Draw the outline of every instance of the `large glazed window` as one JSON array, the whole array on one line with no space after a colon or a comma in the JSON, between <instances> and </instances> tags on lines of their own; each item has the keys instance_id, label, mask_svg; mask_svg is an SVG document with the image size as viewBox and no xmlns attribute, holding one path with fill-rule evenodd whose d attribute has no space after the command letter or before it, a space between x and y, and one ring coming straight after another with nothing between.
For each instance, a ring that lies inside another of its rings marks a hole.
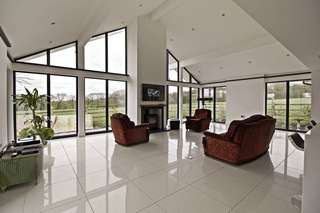
<instances>
[{"instance_id":1,"label":"large glazed window","mask_svg":"<svg viewBox=\"0 0 320 213\"><path fill-rule=\"evenodd\" d=\"M197 109L199 108L199 104L198 100L199 96L199 89L197 88L191 88L191 115L195 115L194 114L196 110Z\"/></svg>"},{"instance_id":2,"label":"large glazed window","mask_svg":"<svg viewBox=\"0 0 320 213\"><path fill-rule=\"evenodd\" d=\"M179 81L179 63L177 59L168 51L167 52L167 57L168 65L167 69L168 75L168 80L173 81Z\"/></svg>"},{"instance_id":3,"label":"large glazed window","mask_svg":"<svg viewBox=\"0 0 320 213\"><path fill-rule=\"evenodd\" d=\"M224 123L226 122L226 87L216 87L215 90L215 122L219 122Z\"/></svg>"},{"instance_id":4,"label":"large glazed window","mask_svg":"<svg viewBox=\"0 0 320 213\"><path fill-rule=\"evenodd\" d=\"M168 86L168 119L177 118L180 116L178 114L179 110L178 111L179 104L178 106L179 100L179 93L178 91L179 87L177 86Z\"/></svg>"},{"instance_id":5,"label":"large glazed window","mask_svg":"<svg viewBox=\"0 0 320 213\"><path fill-rule=\"evenodd\" d=\"M111 123L110 120L111 116L115 113L126 113L126 82L121 81L117 81L109 80L108 83L108 107L109 127L111 127Z\"/></svg>"},{"instance_id":6,"label":"large glazed window","mask_svg":"<svg viewBox=\"0 0 320 213\"><path fill-rule=\"evenodd\" d=\"M85 125L86 131L87 133L101 131L105 131L106 129L106 117L107 119L106 112L106 80L92 79L85 79Z\"/></svg>"},{"instance_id":7,"label":"large glazed window","mask_svg":"<svg viewBox=\"0 0 320 213\"><path fill-rule=\"evenodd\" d=\"M45 51L34 55L22 58L17 60L18 62L31 63L36 64L47 65L47 52Z\"/></svg>"},{"instance_id":8,"label":"large glazed window","mask_svg":"<svg viewBox=\"0 0 320 213\"><path fill-rule=\"evenodd\" d=\"M126 74L126 29L121 29L107 34L107 38L108 44L107 43L108 51L108 72L113 73L122 74Z\"/></svg>"},{"instance_id":9,"label":"large glazed window","mask_svg":"<svg viewBox=\"0 0 320 213\"><path fill-rule=\"evenodd\" d=\"M26 94L26 92L25 88L26 88L31 92L35 87L38 91L40 95L46 95L47 93L47 75L42 74L38 74L24 73L17 72L16 74L15 72L15 93L18 97L22 94ZM19 133L22 129L26 127L25 122L26 120L31 119L32 119L32 114L30 110L28 110L21 106L16 105L15 107L16 125L16 133L17 139L22 139L19 135ZM42 104L38 105L38 110L35 112L39 115L47 116L47 107L46 100L44 100Z\"/></svg>"},{"instance_id":10,"label":"large glazed window","mask_svg":"<svg viewBox=\"0 0 320 213\"><path fill-rule=\"evenodd\" d=\"M214 89L212 88L204 88L203 91L203 98L206 100L203 100L203 107L206 109L208 109L212 111L213 110L214 102ZM213 113L212 114L213 116Z\"/></svg>"},{"instance_id":11,"label":"large glazed window","mask_svg":"<svg viewBox=\"0 0 320 213\"><path fill-rule=\"evenodd\" d=\"M50 95L51 103L50 101L51 109L51 120L52 124L51 126L55 132L55 136L68 135L77 133L77 78L73 77L50 75Z\"/></svg>"},{"instance_id":12,"label":"large glazed window","mask_svg":"<svg viewBox=\"0 0 320 213\"><path fill-rule=\"evenodd\" d=\"M77 67L76 63L77 63L76 57L77 59L76 52L76 43L72 43L64 46L53 49L50 50L50 65L57 66L73 68L75 68Z\"/></svg>"},{"instance_id":13,"label":"large glazed window","mask_svg":"<svg viewBox=\"0 0 320 213\"><path fill-rule=\"evenodd\" d=\"M85 69L90 70L105 72L106 70L106 38L104 33L103 35L92 37L89 41L85 46Z\"/></svg>"},{"instance_id":14,"label":"large glazed window","mask_svg":"<svg viewBox=\"0 0 320 213\"><path fill-rule=\"evenodd\" d=\"M182 81L187 83L191 83L191 76L185 68L183 68L182 75Z\"/></svg>"},{"instance_id":15,"label":"large glazed window","mask_svg":"<svg viewBox=\"0 0 320 213\"><path fill-rule=\"evenodd\" d=\"M277 128L286 129L287 107L286 97L287 93L286 88L286 82L279 82L275 83L268 83L267 86L267 115L271 116L277 120L276 125Z\"/></svg>"},{"instance_id":16,"label":"large glazed window","mask_svg":"<svg viewBox=\"0 0 320 213\"><path fill-rule=\"evenodd\" d=\"M310 122L311 118L311 98L312 90L311 81L291 81L293 82L289 82L289 129L294 130L307 131L307 126Z\"/></svg>"},{"instance_id":17,"label":"large glazed window","mask_svg":"<svg viewBox=\"0 0 320 213\"><path fill-rule=\"evenodd\" d=\"M183 87L183 107L182 105L183 111L183 118L187 117L185 116L190 116L190 100L191 102L190 88L188 87Z\"/></svg>"}]
</instances>

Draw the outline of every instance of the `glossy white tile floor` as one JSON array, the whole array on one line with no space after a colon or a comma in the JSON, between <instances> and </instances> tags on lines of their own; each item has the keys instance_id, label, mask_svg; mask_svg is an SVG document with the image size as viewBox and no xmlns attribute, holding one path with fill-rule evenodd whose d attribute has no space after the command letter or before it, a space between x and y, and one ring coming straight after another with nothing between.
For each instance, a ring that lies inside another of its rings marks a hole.
<instances>
[{"instance_id":1,"label":"glossy white tile floor","mask_svg":"<svg viewBox=\"0 0 320 213\"><path fill-rule=\"evenodd\" d=\"M274 136L269 153L261 158L251 163L240 166L233 166L204 156L201 141L202 133L187 132L184 130L152 134L149 143L130 147L125 147L115 144L112 134L104 134L88 136L84 138L77 138L54 140L45 148L45 162L43 174L38 185L31 184L12 188L4 193L0 193L0 213L55 213L59 212L70 213L127 213L131 212L158 213L166 212L171 213L205 213L209 212L256 213L270 212L293 213L299 211L290 206L290 197L301 192L301 180L303 172L303 153L295 150L286 138L289 133L277 131ZM225 130L225 126L216 124L211 127L212 131L219 133Z\"/></svg>"}]
</instances>

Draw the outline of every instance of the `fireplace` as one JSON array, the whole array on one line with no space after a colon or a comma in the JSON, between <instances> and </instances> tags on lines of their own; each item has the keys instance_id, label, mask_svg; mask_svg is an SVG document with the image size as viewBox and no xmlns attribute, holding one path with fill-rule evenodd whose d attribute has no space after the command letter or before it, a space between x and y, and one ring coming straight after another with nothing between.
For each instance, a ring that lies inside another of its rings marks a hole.
<instances>
[{"instance_id":1,"label":"fireplace","mask_svg":"<svg viewBox=\"0 0 320 213\"><path fill-rule=\"evenodd\" d=\"M165 105L141 105L141 122L144 123L149 123L150 125L150 130L154 132L164 130L164 121L163 123L164 117L164 109Z\"/></svg>"}]
</instances>

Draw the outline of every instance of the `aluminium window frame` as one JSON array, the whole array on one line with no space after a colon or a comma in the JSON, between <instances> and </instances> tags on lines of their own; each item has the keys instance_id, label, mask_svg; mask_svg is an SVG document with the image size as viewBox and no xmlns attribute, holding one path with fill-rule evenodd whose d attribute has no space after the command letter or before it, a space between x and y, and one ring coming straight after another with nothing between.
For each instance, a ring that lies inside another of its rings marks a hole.
<instances>
[{"instance_id":1,"label":"aluminium window frame","mask_svg":"<svg viewBox=\"0 0 320 213\"><path fill-rule=\"evenodd\" d=\"M19 73L25 73L32 74L45 75L47 83L46 81L47 109L47 116L48 118L47 127L50 127L51 117L51 96L50 98L51 92L51 80L50 76L54 76L71 77L75 78L76 82L76 126L75 133L62 135L54 136L53 139L57 139L64 138L74 137L78 136L79 129L79 125L78 121L79 113L78 106L79 108L78 80L78 76L67 75L55 74L42 73L38 72L18 71L14 70L13 73L13 95L15 98L16 94L16 74ZM14 134L13 134L15 142L17 139L17 118L16 111L17 113L17 108L15 103L13 103L13 128Z\"/></svg>"},{"instance_id":2,"label":"aluminium window frame","mask_svg":"<svg viewBox=\"0 0 320 213\"><path fill-rule=\"evenodd\" d=\"M312 81L312 79L310 78L301 78L303 79L285 80L275 81L265 82L265 115L269 115L267 113L268 108L267 107L268 103L267 105L268 97L267 99L268 91L268 84L277 83L285 83L286 85L286 95L285 93L286 101L286 109L285 128L276 128L276 130L292 132L293 132L305 133L309 131L307 129L306 131L300 130L289 129L290 115L290 82L305 81Z\"/></svg>"},{"instance_id":3,"label":"aluminium window frame","mask_svg":"<svg viewBox=\"0 0 320 213\"><path fill-rule=\"evenodd\" d=\"M211 109L213 113L212 114L212 119L214 123L225 124L226 122L217 121L217 117L216 115L217 113L216 108L217 104L216 97L216 89L219 88L225 88L226 90L226 86L218 86L214 87L206 87L202 88L202 97L205 98L204 95L204 89L212 89L213 91L213 95L212 99L213 103L213 109Z\"/></svg>"}]
</instances>

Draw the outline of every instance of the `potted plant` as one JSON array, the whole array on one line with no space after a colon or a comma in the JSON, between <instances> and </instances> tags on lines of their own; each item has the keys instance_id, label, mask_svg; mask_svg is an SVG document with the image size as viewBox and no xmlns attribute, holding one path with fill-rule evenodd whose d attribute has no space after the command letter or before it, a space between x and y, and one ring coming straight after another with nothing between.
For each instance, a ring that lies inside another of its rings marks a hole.
<instances>
[{"instance_id":1,"label":"potted plant","mask_svg":"<svg viewBox=\"0 0 320 213\"><path fill-rule=\"evenodd\" d=\"M19 131L18 136L21 138L25 138L32 137L34 141L38 135L41 141L44 145L48 143L46 142L51 139L54 135L54 130L51 128L45 126L45 124L49 121L43 116L37 115L36 112L39 106L44 103L47 102L47 96L45 95L39 95L39 91L35 88L31 93L27 88L25 88L26 94L22 94L20 95L14 96L14 103L18 105L19 106L23 106L25 110L30 110L32 113L32 118L27 120L23 123L27 126L26 127Z\"/></svg>"}]
</instances>

